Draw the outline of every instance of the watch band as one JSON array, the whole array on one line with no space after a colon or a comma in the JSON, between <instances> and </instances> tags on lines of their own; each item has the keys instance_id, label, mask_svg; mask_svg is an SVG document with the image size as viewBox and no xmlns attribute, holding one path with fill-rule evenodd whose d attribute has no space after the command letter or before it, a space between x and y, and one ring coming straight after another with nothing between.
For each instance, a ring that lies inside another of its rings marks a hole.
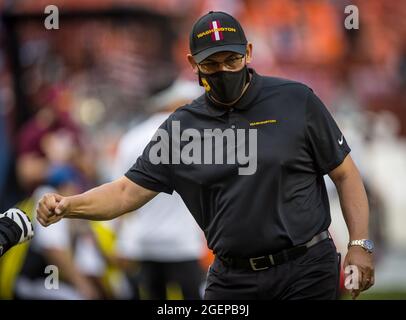
<instances>
[{"instance_id":1,"label":"watch band","mask_svg":"<svg viewBox=\"0 0 406 320\"><path fill-rule=\"evenodd\" d=\"M372 241L367 239L362 239L360 240L353 240L348 243L348 249L352 246L359 246L365 250L370 253L374 252L373 251L374 246Z\"/></svg>"},{"instance_id":2,"label":"watch band","mask_svg":"<svg viewBox=\"0 0 406 320\"><path fill-rule=\"evenodd\" d=\"M363 246L364 239L360 240L353 240L349 242L348 247L355 246L360 246L364 247Z\"/></svg>"}]
</instances>

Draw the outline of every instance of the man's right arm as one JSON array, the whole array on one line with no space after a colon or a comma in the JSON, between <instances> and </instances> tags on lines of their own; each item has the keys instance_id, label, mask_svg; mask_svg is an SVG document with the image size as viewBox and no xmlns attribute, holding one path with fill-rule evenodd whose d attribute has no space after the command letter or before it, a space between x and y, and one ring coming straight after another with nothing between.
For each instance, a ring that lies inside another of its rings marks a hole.
<instances>
[{"instance_id":1,"label":"man's right arm","mask_svg":"<svg viewBox=\"0 0 406 320\"><path fill-rule=\"evenodd\" d=\"M155 197L159 193L142 187L123 176L115 181L105 184L78 195L67 197L56 194L47 194L42 197L37 206L37 219L44 227L57 222L63 218L72 218L94 220L111 220L125 213L135 210L139 208Z\"/></svg>"}]
</instances>

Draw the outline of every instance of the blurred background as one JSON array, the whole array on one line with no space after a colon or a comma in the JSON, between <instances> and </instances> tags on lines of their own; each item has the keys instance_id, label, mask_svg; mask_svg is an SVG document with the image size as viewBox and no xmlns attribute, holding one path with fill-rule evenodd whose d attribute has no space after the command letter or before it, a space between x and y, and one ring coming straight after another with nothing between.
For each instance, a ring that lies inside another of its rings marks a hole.
<instances>
[{"instance_id":1,"label":"blurred background","mask_svg":"<svg viewBox=\"0 0 406 320\"><path fill-rule=\"evenodd\" d=\"M45 192L53 189L68 196L108 181L125 172L125 157L120 150L138 140L141 145L155 125L153 119L193 99L203 93L186 61L189 33L195 19L211 10L226 11L239 19L253 48L253 67L261 74L289 78L303 82L312 88L334 115L352 150L352 155L361 170L368 192L371 210L371 237L376 243L376 285L360 297L366 299L406 299L406 68L406 5L404 1L368 0L133 0L56 0L51 3L59 8L59 30L48 30L44 27L46 0L0 0L0 211L16 205L33 216L37 199ZM162 234L159 238L150 229L137 239L128 238L128 225L138 228L147 222L130 215L107 223L69 221L46 232L36 223L36 238L30 243L14 247L0 261L0 299L146 299L155 297L151 288L160 287L159 299L194 299L196 290L201 294L207 268L213 258L198 230L182 234L168 221L167 228L180 239L160 255L156 248L167 242ZM328 182L333 220L331 232L344 257L348 236L332 181ZM57 265L61 282L58 290L44 289L45 265ZM359 10L359 29L347 30L344 25L346 5L356 5ZM195 230L195 224L183 217L182 230ZM184 288L181 282L189 282L193 288ZM128 139L131 131L136 140Z\"/></svg>"}]
</instances>

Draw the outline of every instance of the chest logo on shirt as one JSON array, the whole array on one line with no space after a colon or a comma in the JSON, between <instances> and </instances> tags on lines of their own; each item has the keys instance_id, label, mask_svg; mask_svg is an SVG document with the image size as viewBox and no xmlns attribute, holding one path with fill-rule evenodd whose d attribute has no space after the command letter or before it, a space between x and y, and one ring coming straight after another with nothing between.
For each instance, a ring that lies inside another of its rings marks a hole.
<instances>
[{"instance_id":1,"label":"chest logo on shirt","mask_svg":"<svg viewBox=\"0 0 406 320\"><path fill-rule=\"evenodd\" d=\"M270 120L266 120L254 122L250 122L250 126L255 126L269 124L277 123L277 120L273 119L268 119Z\"/></svg>"}]
</instances>

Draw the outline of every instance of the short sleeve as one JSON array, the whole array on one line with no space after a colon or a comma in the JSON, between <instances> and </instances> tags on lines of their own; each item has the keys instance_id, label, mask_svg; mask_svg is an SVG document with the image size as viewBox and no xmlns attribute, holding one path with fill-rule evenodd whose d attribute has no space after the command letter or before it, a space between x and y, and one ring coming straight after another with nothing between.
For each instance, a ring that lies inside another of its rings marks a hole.
<instances>
[{"instance_id":1,"label":"short sleeve","mask_svg":"<svg viewBox=\"0 0 406 320\"><path fill-rule=\"evenodd\" d=\"M153 191L172 194L174 190L172 177L169 164L170 162L169 156L170 144L170 132L168 129L168 120L166 120L157 131L151 140L145 148L141 156L137 160L135 164L129 169L125 175L128 178L132 181L143 187Z\"/></svg>"},{"instance_id":2,"label":"short sleeve","mask_svg":"<svg viewBox=\"0 0 406 320\"><path fill-rule=\"evenodd\" d=\"M321 100L310 90L309 91L306 106L306 127L307 143L308 143L317 168L323 175L328 173L340 165L351 150L347 143L343 134L333 118Z\"/></svg>"}]
</instances>

